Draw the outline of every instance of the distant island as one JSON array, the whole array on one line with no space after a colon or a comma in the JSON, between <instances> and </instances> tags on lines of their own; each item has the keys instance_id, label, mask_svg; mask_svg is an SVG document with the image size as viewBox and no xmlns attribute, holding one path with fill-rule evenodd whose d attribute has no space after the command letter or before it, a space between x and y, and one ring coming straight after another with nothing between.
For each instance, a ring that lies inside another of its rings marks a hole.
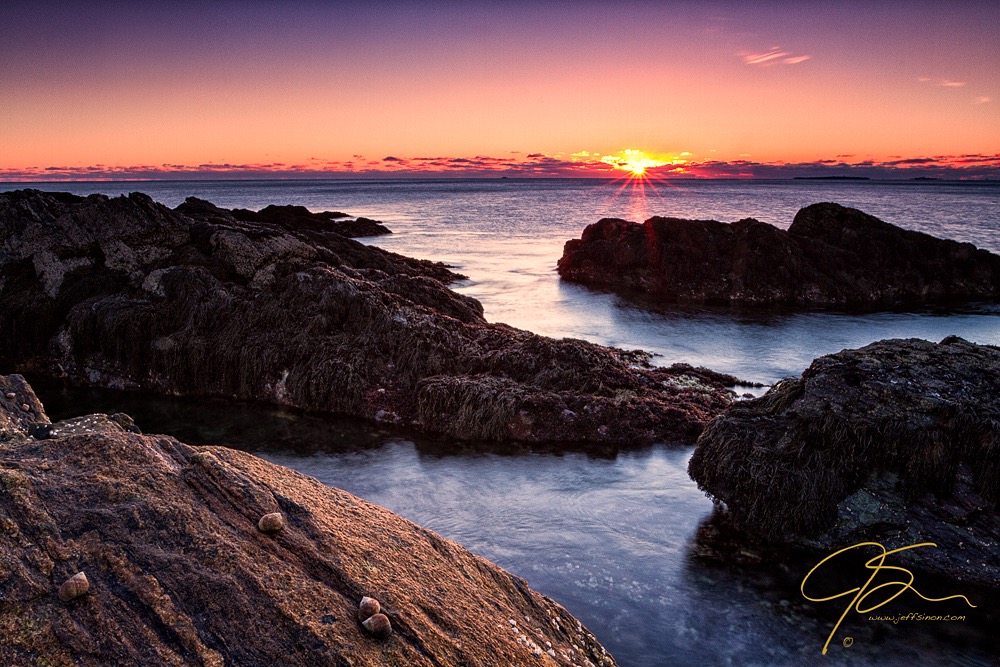
<instances>
[{"instance_id":1,"label":"distant island","mask_svg":"<svg viewBox=\"0 0 1000 667\"><path fill-rule=\"evenodd\" d=\"M798 176L793 178L796 180L838 180L861 181L866 181L871 179L869 177L855 176Z\"/></svg>"}]
</instances>

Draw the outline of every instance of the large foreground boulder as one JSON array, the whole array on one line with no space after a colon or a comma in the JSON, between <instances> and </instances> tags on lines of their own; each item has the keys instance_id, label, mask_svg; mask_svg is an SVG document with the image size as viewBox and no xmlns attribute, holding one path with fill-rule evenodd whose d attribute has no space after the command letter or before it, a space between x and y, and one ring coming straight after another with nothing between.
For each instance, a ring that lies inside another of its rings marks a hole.
<instances>
[{"instance_id":1,"label":"large foreground boulder","mask_svg":"<svg viewBox=\"0 0 1000 667\"><path fill-rule=\"evenodd\" d=\"M0 565L0 665L192 665L248 667L340 665L482 665L614 665L614 661L587 630L563 608L488 561L385 510L305 476L241 452L219 447L192 447L165 436L146 436L128 432L115 419L94 415L50 425L39 402L20 376L0 377ZM358 621L358 604L365 595L378 600L393 632L387 639L374 638ZM21 426L25 415L46 428L43 439L31 438Z\"/></svg>"},{"instance_id":2,"label":"large foreground boulder","mask_svg":"<svg viewBox=\"0 0 1000 667\"><path fill-rule=\"evenodd\" d=\"M442 265L410 259L356 242L326 228L326 223L279 216L270 222L269 208L255 215L224 210L194 198L172 211L140 193L111 199L27 190L0 194L0 365L64 376L79 383L187 395L207 395L264 401L312 410L345 413L464 438L640 444L658 441L693 441L704 425L730 403L733 378L690 366L650 367L645 353L626 352L574 340L559 341L485 321L480 303L444 286L459 277Z\"/></svg>"},{"instance_id":3,"label":"large foreground boulder","mask_svg":"<svg viewBox=\"0 0 1000 667\"><path fill-rule=\"evenodd\" d=\"M699 439L688 469L692 479L722 505L725 519L749 537L773 543L790 543L830 551L873 539L891 548L930 541L938 546L903 552L899 557L920 568L970 582L1000 588L1000 513L1000 348L978 345L953 337L936 344L921 340L889 340L819 358L799 378L782 381L761 398L737 404L709 425Z\"/></svg>"},{"instance_id":4,"label":"large foreground boulder","mask_svg":"<svg viewBox=\"0 0 1000 667\"><path fill-rule=\"evenodd\" d=\"M606 218L584 229L582 238L568 241L558 265L559 274L567 280L624 292L639 292L664 303L877 309L951 301L1000 299L1000 257L967 243L939 239L923 233L901 229L858 210L831 203L818 203L799 210L787 232L751 218L730 224L715 221L654 217L642 224Z\"/></svg>"}]
</instances>

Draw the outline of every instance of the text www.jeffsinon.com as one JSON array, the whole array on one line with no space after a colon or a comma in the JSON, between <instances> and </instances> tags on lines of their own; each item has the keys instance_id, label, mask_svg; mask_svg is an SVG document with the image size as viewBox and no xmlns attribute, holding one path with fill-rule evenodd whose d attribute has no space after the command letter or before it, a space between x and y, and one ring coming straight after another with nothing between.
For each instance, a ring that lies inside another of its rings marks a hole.
<instances>
[{"instance_id":1,"label":"text www.jeffsinon.com","mask_svg":"<svg viewBox=\"0 0 1000 667\"><path fill-rule=\"evenodd\" d=\"M933 615L918 613L908 613L910 614L890 615L869 615L866 620L881 622L890 622L897 625L900 622L923 621L942 621L946 622L957 621L965 621L967 616L961 615Z\"/></svg>"}]
</instances>

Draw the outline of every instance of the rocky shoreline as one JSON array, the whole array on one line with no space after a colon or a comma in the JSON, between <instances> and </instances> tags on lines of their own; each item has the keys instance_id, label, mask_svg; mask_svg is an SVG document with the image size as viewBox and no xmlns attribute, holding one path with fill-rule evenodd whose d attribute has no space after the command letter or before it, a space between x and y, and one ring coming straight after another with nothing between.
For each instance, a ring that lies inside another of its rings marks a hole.
<instances>
[{"instance_id":1,"label":"rocky shoreline","mask_svg":"<svg viewBox=\"0 0 1000 667\"><path fill-rule=\"evenodd\" d=\"M1000 257L967 243L938 239L926 234L902 229L858 210L831 203L819 203L800 209L787 231L750 218L730 224L715 221L654 217L642 224L609 218L588 226L580 238L568 241L557 267L562 279L629 295L638 294L663 304L710 304L736 306L877 310L945 303L1000 300Z\"/></svg>"},{"instance_id":2,"label":"rocky shoreline","mask_svg":"<svg viewBox=\"0 0 1000 667\"><path fill-rule=\"evenodd\" d=\"M611 666L616 663L591 634L558 604L528 588L526 583L450 541L336 488L247 454L221 447L190 447L168 436L142 435L125 415L89 415L52 424L30 386L18 375L0 376L0 647L2 664L102 665L117 664L198 665L472 665L506 667L513 664ZM366 595L377 599L391 633L361 624L358 605ZM44 425L43 440L28 434Z\"/></svg>"},{"instance_id":3,"label":"rocky shoreline","mask_svg":"<svg viewBox=\"0 0 1000 667\"><path fill-rule=\"evenodd\" d=\"M735 378L682 364L652 368L645 353L624 351L570 339L554 340L484 320L480 303L445 286L461 277L440 264L410 259L353 241L339 228L335 213L312 214L300 207L268 207L259 212L229 211L193 197L172 211L140 193L115 198L24 190L0 194L0 363L11 369L61 376L76 383L177 395L228 397L350 415L459 438L632 446L658 442L691 442L709 421L732 403Z\"/></svg>"},{"instance_id":4,"label":"rocky shoreline","mask_svg":"<svg viewBox=\"0 0 1000 667\"><path fill-rule=\"evenodd\" d=\"M940 548L901 556L908 567L999 590L1000 488L1000 349L958 339L887 341L817 359L801 378L782 381L761 398L736 402L733 377L690 366L652 367L646 353L542 336L485 321L480 303L446 287L462 277L443 265L404 257L352 241L358 235L391 233L377 221L289 206L226 210L194 197L172 210L139 193L115 198L24 190L0 194L0 364L79 384L184 396L209 396L351 415L383 424L482 443L554 443L582 449L697 442L689 474L717 502L719 523L736 545L795 546L822 553L870 539L891 547L931 540ZM152 659L168 664L316 664L384 664L358 625L337 625L364 595L380 599L404 664L494 664L553 659L560 664L613 664L612 659L572 617L516 579L443 539L316 481L224 448L193 448L163 436L142 436L127 415L98 415L52 424L23 378L11 375L0 382L0 582L0 631L10 633L12 661L48 654L100 661ZM560 274L625 290L645 289L680 302L880 307L955 298L997 298L1000 258L969 246L900 230L852 209L822 203L802 210L788 233L752 220L733 224L653 218L642 226L610 219L589 227L560 260ZM277 609L277 632L261 620L243 640L238 622L256 608ZM230 542L238 555L223 575L210 574ZM236 595L238 609L220 609L213 591ZM59 587L86 563L96 564L83 581ZM464 573L457 590L442 577L450 567ZM467 619L454 612L468 604L486 611ZM34 614L26 627L11 610L23 607ZM330 553L360 555L361 569ZM281 642L302 645L286 660Z\"/></svg>"},{"instance_id":5,"label":"rocky shoreline","mask_svg":"<svg viewBox=\"0 0 1000 667\"><path fill-rule=\"evenodd\" d=\"M937 344L917 339L884 341L816 359L800 378L784 380L760 398L736 404L703 432L688 466L692 479L718 503L726 521L748 540L771 545L791 545L826 553L865 541L880 542L890 549L929 541L937 547L901 552L898 560L915 569L1000 591L1000 511L1000 349L951 337Z\"/></svg>"}]
</instances>

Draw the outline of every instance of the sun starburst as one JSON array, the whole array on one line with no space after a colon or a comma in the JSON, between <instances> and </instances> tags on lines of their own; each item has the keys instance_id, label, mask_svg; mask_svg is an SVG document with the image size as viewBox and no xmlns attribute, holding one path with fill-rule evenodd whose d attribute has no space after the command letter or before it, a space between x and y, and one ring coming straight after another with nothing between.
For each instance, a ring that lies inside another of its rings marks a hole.
<instances>
[{"instance_id":1,"label":"sun starburst","mask_svg":"<svg viewBox=\"0 0 1000 667\"><path fill-rule=\"evenodd\" d=\"M616 154L602 156L601 161L617 169L628 172L634 177L642 177L646 175L647 170L678 163L669 156L655 156L638 149L629 149L621 150Z\"/></svg>"},{"instance_id":2,"label":"sun starburst","mask_svg":"<svg viewBox=\"0 0 1000 667\"><path fill-rule=\"evenodd\" d=\"M624 205L625 217L632 219L643 219L652 213L655 206L667 206L667 202L660 191L661 187L671 189L679 187L671 182L670 176L687 175L690 153L686 152L679 154L655 154L634 148L628 148L613 154L604 155L599 158L601 162L619 172L620 177L608 184L617 188L610 196L614 206Z\"/></svg>"}]
</instances>

